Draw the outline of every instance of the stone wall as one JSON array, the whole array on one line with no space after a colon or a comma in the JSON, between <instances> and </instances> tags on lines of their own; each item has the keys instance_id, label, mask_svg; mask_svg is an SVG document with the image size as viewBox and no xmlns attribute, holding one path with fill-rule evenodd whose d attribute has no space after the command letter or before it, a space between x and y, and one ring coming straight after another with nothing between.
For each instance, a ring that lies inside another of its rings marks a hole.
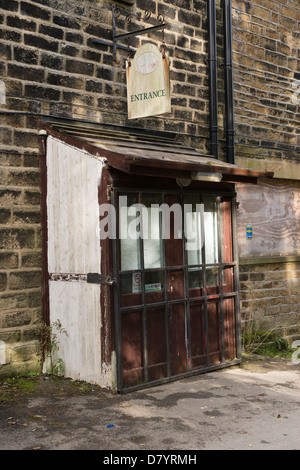
<instances>
[{"instance_id":1,"label":"stone wall","mask_svg":"<svg viewBox=\"0 0 300 470\"><path fill-rule=\"evenodd\" d=\"M300 256L296 257L279 257L245 260L241 262L240 269L240 284L241 314L246 331L248 325L253 326L253 331L275 331L280 337L284 336L291 342L295 339L300 339Z\"/></svg>"},{"instance_id":2,"label":"stone wall","mask_svg":"<svg viewBox=\"0 0 300 470\"><path fill-rule=\"evenodd\" d=\"M246 1L242 0L233 0L233 44L236 144L237 163L246 167L274 171L276 177L289 177L299 180L300 168L293 160L299 163L300 155L299 151L300 139L299 131L300 119L300 57L299 53L300 29L300 6L298 1L290 0L279 0L275 1L263 0Z\"/></svg>"},{"instance_id":3,"label":"stone wall","mask_svg":"<svg viewBox=\"0 0 300 470\"><path fill-rule=\"evenodd\" d=\"M38 155L31 151L24 151L16 149L7 149L7 152L0 152L1 177L0 196L1 205L0 212L0 332L0 339L5 350L3 358L3 362L14 365L11 369L8 365L5 369L6 376L10 372L14 374L19 371L30 371L38 369L38 348L36 327L41 315L41 280L40 205L39 182L39 162Z\"/></svg>"},{"instance_id":4,"label":"stone wall","mask_svg":"<svg viewBox=\"0 0 300 470\"><path fill-rule=\"evenodd\" d=\"M96 0L80 2L49 0L19 1L1 2L2 39L1 56L7 60L1 71L6 87L7 96L5 109L30 113L25 116L7 116L7 126L17 127L24 146L36 147L31 129L36 130L37 115L45 114L67 116L99 122L127 123L125 63L128 52L118 49L116 61L113 61L112 47L95 43L93 39L112 40L112 14L110 2ZM172 110L171 116L134 121L133 125L183 133L196 137L196 145L205 149L203 138L208 136L207 126L209 121L207 63L206 1L197 0L192 11L185 2L164 2L137 0L135 12L143 18L145 9L151 10L152 16L148 23L133 16L130 24L126 22L126 10L116 21L117 35L126 31L158 24L157 16L162 14L169 25L164 37L161 31L152 33L150 37L140 36L129 40L129 46L134 48L149 40L161 47L164 41L171 60ZM5 133L7 145L12 143L16 131L9 129Z\"/></svg>"}]
</instances>

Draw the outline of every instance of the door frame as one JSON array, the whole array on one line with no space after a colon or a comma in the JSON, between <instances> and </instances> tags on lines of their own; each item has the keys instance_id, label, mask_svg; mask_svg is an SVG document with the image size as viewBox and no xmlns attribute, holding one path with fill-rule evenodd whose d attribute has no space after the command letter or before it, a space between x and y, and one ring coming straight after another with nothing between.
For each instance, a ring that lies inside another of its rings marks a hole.
<instances>
[{"instance_id":1,"label":"door frame","mask_svg":"<svg viewBox=\"0 0 300 470\"><path fill-rule=\"evenodd\" d=\"M111 189L111 202L116 210L117 227L119 222L118 197L120 193L157 193L176 194L180 195L187 194L200 194L201 197L210 196L216 197L218 210L218 225L221 217L220 211L222 199L231 200L231 209L230 216L231 220L232 246L232 261L225 263L219 256L218 269L219 275L224 267L232 268L233 272L233 290L228 296L221 291L218 295L203 295L203 302L205 313L205 322L206 334L208 337L207 324L207 302L216 297L220 303L222 323L221 327L222 333L222 342L223 346L222 361L218 364L211 365L207 364L205 367L195 370L188 370L183 373L172 375L148 382L127 386L123 385L122 354L121 317L120 295L119 242L118 236L112 240L112 249L113 275L116 280L113 298L114 302L114 321L116 364L116 384L118 392L124 393L139 389L153 386L186 377L200 374L241 363L241 330L240 307L239 278L238 253L237 247L236 224L236 193L227 191L205 190L201 191L200 189L184 190L182 188L165 190L133 187L116 187ZM235 328L235 344L236 356L234 359L226 361L224 354L224 335L223 302L227 298L233 299L234 306ZM190 299L189 295L185 295L183 300L185 307L189 304ZM218 229L218 248L220 249L221 232ZM186 329L190 340L189 322ZM147 341L144 337L144 348L147 349ZM209 358L208 349L208 340L206 345L207 353L207 359ZM183 239L183 251L185 254L185 243ZM143 310L148 305L144 301ZM186 274L187 264L183 267ZM166 271L168 267L164 266L162 270ZM145 327L145 315L142 321ZM163 303L165 303L167 311L168 301ZM166 329L167 327L167 313L166 314ZM166 334L166 343L168 343L168 339ZM202 265L206 267L205 261ZM146 356L147 352L145 349L144 353Z\"/></svg>"}]
</instances>

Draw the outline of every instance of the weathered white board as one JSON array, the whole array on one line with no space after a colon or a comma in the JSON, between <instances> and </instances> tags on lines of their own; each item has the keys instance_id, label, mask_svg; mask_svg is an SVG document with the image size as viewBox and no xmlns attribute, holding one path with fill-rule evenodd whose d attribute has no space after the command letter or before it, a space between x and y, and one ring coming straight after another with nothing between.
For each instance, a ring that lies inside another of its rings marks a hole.
<instances>
[{"instance_id":1,"label":"weathered white board","mask_svg":"<svg viewBox=\"0 0 300 470\"><path fill-rule=\"evenodd\" d=\"M103 163L87 153L49 136L47 142L47 201L48 223L48 265L50 273L75 273L100 272L100 246L98 193Z\"/></svg>"},{"instance_id":2,"label":"weathered white board","mask_svg":"<svg viewBox=\"0 0 300 470\"><path fill-rule=\"evenodd\" d=\"M101 304L100 299L101 289L100 285L86 283L86 275L90 272L101 273L101 263L98 190L101 182L103 159L94 157L88 153L49 136L47 140L47 194L48 236L48 270L50 275L49 292L50 323L52 327L58 319L67 335L56 331L58 348L54 360L62 359L64 367L64 376L97 384L106 387L112 387L112 373L110 364L103 363L101 356Z\"/></svg>"},{"instance_id":3,"label":"weathered white board","mask_svg":"<svg viewBox=\"0 0 300 470\"><path fill-rule=\"evenodd\" d=\"M244 258L259 256L277 256L300 255L300 183L296 181L275 180L271 182L262 182L257 185L250 185L236 184L238 206L237 215L239 257ZM251 224L253 234L251 239L246 239L246 226Z\"/></svg>"},{"instance_id":4,"label":"weathered white board","mask_svg":"<svg viewBox=\"0 0 300 470\"><path fill-rule=\"evenodd\" d=\"M57 336L58 350L55 355L55 361L59 358L63 359L64 371L64 375L71 378L97 384L104 386L109 386L112 378L107 374L107 370L102 371L101 356L101 341L100 336L101 332L100 315L100 286L95 284L88 284L85 282L50 281L50 309L52 322L55 322L58 318L68 335L54 331Z\"/></svg>"}]
</instances>

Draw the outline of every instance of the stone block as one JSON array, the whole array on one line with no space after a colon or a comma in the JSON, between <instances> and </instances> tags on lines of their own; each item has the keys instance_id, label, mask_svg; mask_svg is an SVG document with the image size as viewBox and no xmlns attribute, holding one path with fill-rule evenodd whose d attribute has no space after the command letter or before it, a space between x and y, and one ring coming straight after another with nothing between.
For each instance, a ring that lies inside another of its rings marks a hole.
<instances>
[{"instance_id":1,"label":"stone block","mask_svg":"<svg viewBox=\"0 0 300 470\"><path fill-rule=\"evenodd\" d=\"M9 285L10 290L15 290L30 289L39 288L41 284L41 270L34 270L30 271L20 271L10 272Z\"/></svg>"},{"instance_id":2,"label":"stone block","mask_svg":"<svg viewBox=\"0 0 300 470\"><path fill-rule=\"evenodd\" d=\"M26 248L35 248L35 231L32 229L23 229L25 228L15 229L6 228L4 229L0 229L0 249L9 250L19 249Z\"/></svg>"}]
</instances>

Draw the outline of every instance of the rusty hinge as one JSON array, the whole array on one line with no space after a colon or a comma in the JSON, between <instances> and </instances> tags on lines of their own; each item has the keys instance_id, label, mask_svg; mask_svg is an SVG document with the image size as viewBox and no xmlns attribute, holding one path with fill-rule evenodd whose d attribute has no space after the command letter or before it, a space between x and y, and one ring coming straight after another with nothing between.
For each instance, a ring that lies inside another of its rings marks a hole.
<instances>
[{"instance_id":1,"label":"rusty hinge","mask_svg":"<svg viewBox=\"0 0 300 470\"><path fill-rule=\"evenodd\" d=\"M87 281L88 283L92 283L104 285L113 285L116 283L116 279L112 277L109 275L100 274L96 273L88 273L87 276Z\"/></svg>"}]
</instances>

